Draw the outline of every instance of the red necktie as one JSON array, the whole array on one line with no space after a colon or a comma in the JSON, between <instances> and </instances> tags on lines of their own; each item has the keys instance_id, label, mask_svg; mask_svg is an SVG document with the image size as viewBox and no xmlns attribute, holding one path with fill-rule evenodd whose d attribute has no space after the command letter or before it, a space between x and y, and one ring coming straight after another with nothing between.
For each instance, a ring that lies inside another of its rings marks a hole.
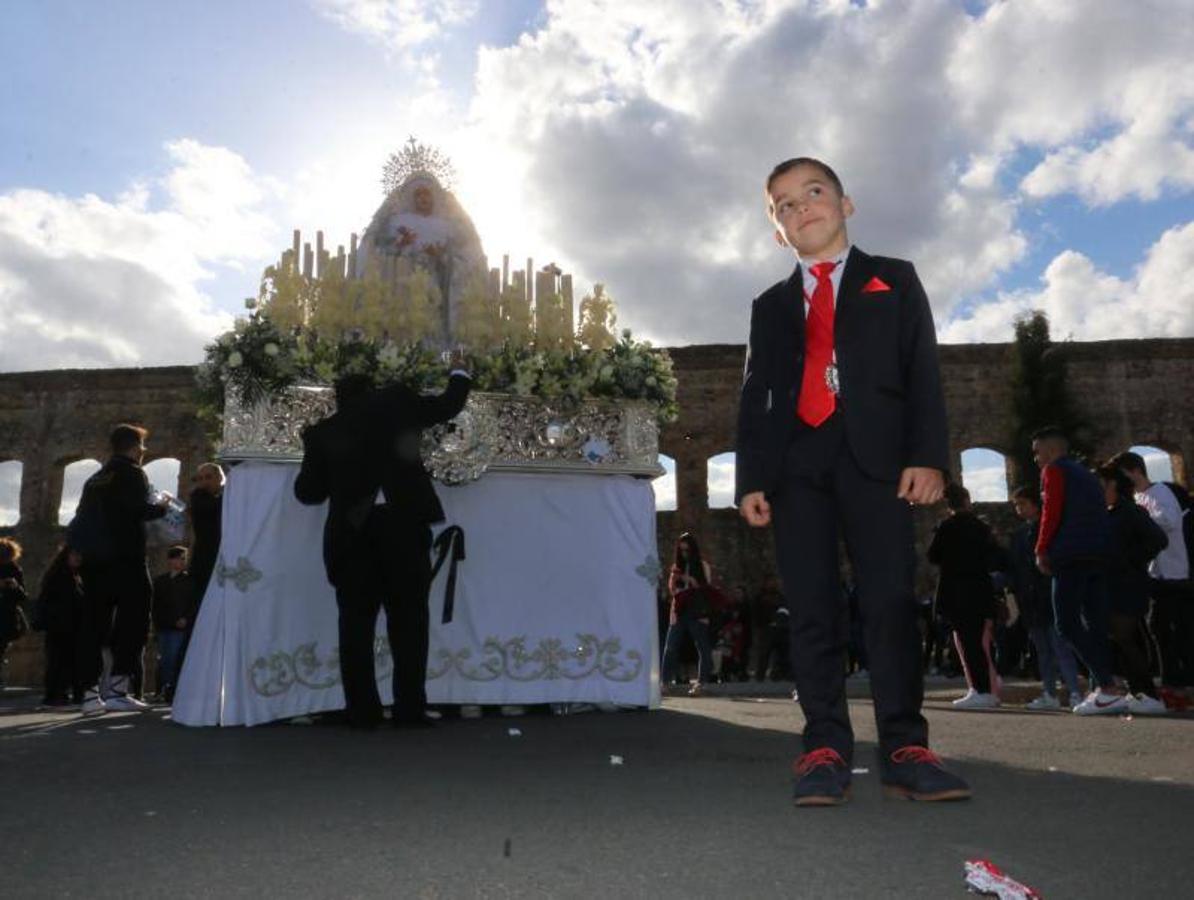
<instances>
[{"instance_id":1,"label":"red necktie","mask_svg":"<svg viewBox=\"0 0 1194 900\"><path fill-rule=\"evenodd\" d=\"M835 411L835 397L827 382L827 370L833 363L834 333L834 305L833 288L830 275L837 266L837 262L820 262L811 266L809 270L816 279L816 287L810 298L806 293L809 305L805 323L805 356L802 382L797 408L799 419L813 427L819 427Z\"/></svg>"}]
</instances>

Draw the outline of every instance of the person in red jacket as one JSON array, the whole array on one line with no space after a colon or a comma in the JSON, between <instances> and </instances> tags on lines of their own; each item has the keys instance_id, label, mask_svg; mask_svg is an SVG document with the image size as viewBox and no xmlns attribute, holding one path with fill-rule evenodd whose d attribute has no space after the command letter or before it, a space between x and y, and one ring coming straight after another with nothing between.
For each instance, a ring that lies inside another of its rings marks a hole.
<instances>
[{"instance_id":1,"label":"person in red jacket","mask_svg":"<svg viewBox=\"0 0 1194 900\"><path fill-rule=\"evenodd\" d=\"M1057 428L1045 428L1033 435L1032 452L1042 475L1042 513L1035 555L1039 571L1051 576L1056 627L1090 671L1093 691L1072 710L1079 715L1110 714L1127 711L1128 705L1123 691L1116 685L1112 672L1108 634L1109 603L1107 574L1112 544L1111 525L1101 484L1097 477L1070 456L1067 437Z\"/></svg>"}]
</instances>

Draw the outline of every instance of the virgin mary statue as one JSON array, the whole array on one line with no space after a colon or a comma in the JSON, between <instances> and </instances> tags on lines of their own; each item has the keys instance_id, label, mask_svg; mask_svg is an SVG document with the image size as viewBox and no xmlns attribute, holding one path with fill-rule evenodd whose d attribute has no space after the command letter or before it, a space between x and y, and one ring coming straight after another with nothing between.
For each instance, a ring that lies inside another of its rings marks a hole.
<instances>
[{"instance_id":1,"label":"virgin mary statue","mask_svg":"<svg viewBox=\"0 0 1194 900\"><path fill-rule=\"evenodd\" d=\"M396 279L415 268L425 270L437 291L442 318L441 339L444 346L451 346L460 311L460 300L469 281L484 274L485 261L479 237L471 220L452 193L431 172L417 171L407 176L385 199L366 228L358 246L355 273L358 278Z\"/></svg>"}]
</instances>

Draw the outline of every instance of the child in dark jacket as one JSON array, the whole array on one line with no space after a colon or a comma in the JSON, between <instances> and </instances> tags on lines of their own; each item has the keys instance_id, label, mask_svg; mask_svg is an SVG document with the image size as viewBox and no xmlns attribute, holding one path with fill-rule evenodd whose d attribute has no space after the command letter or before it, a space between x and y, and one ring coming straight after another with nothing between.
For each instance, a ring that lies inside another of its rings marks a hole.
<instances>
[{"instance_id":1,"label":"child in dark jacket","mask_svg":"<svg viewBox=\"0 0 1194 900\"><path fill-rule=\"evenodd\" d=\"M159 649L158 675L159 693L168 704L172 701L180 670L184 643L196 611L197 604L193 583L187 571L187 547L176 546L169 549L167 555L168 571L155 579L153 585L152 619Z\"/></svg>"}]
</instances>

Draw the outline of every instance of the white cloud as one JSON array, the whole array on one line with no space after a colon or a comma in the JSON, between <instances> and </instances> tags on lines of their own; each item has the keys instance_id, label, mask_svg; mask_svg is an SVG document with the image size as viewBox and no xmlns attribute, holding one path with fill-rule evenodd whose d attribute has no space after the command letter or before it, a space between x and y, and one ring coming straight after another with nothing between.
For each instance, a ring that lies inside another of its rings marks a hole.
<instances>
[{"instance_id":1,"label":"white cloud","mask_svg":"<svg viewBox=\"0 0 1194 900\"><path fill-rule=\"evenodd\" d=\"M314 9L346 30L362 34L398 49L418 46L439 37L444 29L465 23L475 15L479 6L479 0L311 0Z\"/></svg>"},{"instance_id":2,"label":"white cloud","mask_svg":"<svg viewBox=\"0 0 1194 900\"><path fill-rule=\"evenodd\" d=\"M1005 502L1008 498L1006 472L1001 468L983 468L963 472L963 484L970 491L972 502Z\"/></svg>"},{"instance_id":3,"label":"white cloud","mask_svg":"<svg viewBox=\"0 0 1194 900\"><path fill-rule=\"evenodd\" d=\"M21 481L23 469L23 464L19 461L9 461L0 462L0 526L9 526L16 525L19 518Z\"/></svg>"},{"instance_id":4,"label":"white cloud","mask_svg":"<svg viewBox=\"0 0 1194 900\"><path fill-rule=\"evenodd\" d=\"M963 485L970 491L971 499L976 502L1002 502L1008 499L1008 489L1005 457L997 452L984 448L972 448L961 452L961 476Z\"/></svg>"},{"instance_id":5,"label":"white cloud","mask_svg":"<svg viewBox=\"0 0 1194 900\"><path fill-rule=\"evenodd\" d=\"M101 468L101 463L96 460L79 460L64 467L63 485L58 515L58 522L62 525L68 524L74 515L81 497L83 487L87 479Z\"/></svg>"},{"instance_id":6,"label":"white cloud","mask_svg":"<svg viewBox=\"0 0 1194 900\"><path fill-rule=\"evenodd\" d=\"M1150 337L1181 337L1194 335L1194 288L1187 275L1194 267L1194 221L1167 230L1150 249L1131 279L1122 279L1100 270L1091 259L1074 251L1065 251L1053 259L1044 272L1041 289L1006 293L978 306L968 317L956 319L940 329L942 341L956 343L1011 340L1014 318L1037 308L1049 314L1053 338L1087 340Z\"/></svg>"},{"instance_id":7,"label":"white cloud","mask_svg":"<svg viewBox=\"0 0 1194 900\"><path fill-rule=\"evenodd\" d=\"M749 296L788 271L791 259L773 246L761 201L760 180L775 161L801 152L823 157L838 167L859 208L850 232L861 247L915 259L941 323L964 301L986 292L1025 255L1030 240L1018 224L1023 201L1074 192L1091 205L1194 187L1191 123L1194 119L1194 16L1175 15L1170 2L1143 0L1141 5L1064 3L1053 0L994 3L973 17L953 0L877 4L669 0L634 6L597 0L549 2L542 26L509 48L481 49L469 131L473 144L495 155L519 190L506 196L529 236L586 280L604 280L623 305L623 321L657 340L681 343L742 339ZM1042 160L1020 185L1007 185L1008 166L1028 153Z\"/></svg>"},{"instance_id":8,"label":"white cloud","mask_svg":"<svg viewBox=\"0 0 1194 900\"><path fill-rule=\"evenodd\" d=\"M707 462L708 472L707 483L709 508L713 509L733 506L735 484L736 462L736 455L730 451L711 458Z\"/></svg>"},{"instance_id":9,"label":"white cloud","mask_svg":"<svg viewBox=\"0 0 1194 900\"><path fill-rule=\"evenodd\" d=\"M652 485L655 496L656 511L674 511L677 507L676 486L674 470L653 480Z\"/></svg>"},{"instance_id":10,"label":"white cloud","mask_svg":"<svg viewBox=\"0 0 1194 900\"><path fill-rule=\"evenodd\" d=\"M1165 184L1180 189L1194 188L1194 149L1190 144L1189 118L1194 111L1194 59L1188 51L1194 36L1194 9L1188 1L1142 0L1130 4L1061 2L1054 0L1019 0L1015 3L995 3L960 34L947 69L962 122L976 135L986 135L993 149L1003 152L1023 145L1046 150L1044 158L1021 182L1025 194L1039 198L1075 191L1090 205L1105 205L1130 197L1153 200Z\"/></svg>"},{"instance_id":11,"label":"white cloud","mask_svg":"<svg viewBox=\"0 0 1194 900\"><path fill-rule=\"evenodd\" d=\"M754 293L791 269L791 257L774 246L762 201L761 179L777 160L804 152L834 161L860 209L851 232L863 247L922 260L922 275L941 314L966 294L981 289L1022 255L1026 242L1015 226L1015 199L1001 194L994 175L999 157L976 145L958 123L944 71L970 19L954 4L875 5L780 3L752 4L674 0L641 6L568 0L548 5L546 25L511 48L482 50L472 111L472 131L485 146L500 146L519 162L524 204L538 211L531 228L585 277L604 281L623 304L623 321L659 340L680 343L743 339L746 304ZM813 72L818 85L850 85L849 90L823 90L809 83Z\"/></svg>"},{"instance_id":12,"label":"white cloud","mask_svg":"<svg viewBox=\"0 0 1194 900\"><path fill-rule=\"evenodd\" d=\"M218 312L200 286L222 268L245 271L275 256L280 236L262 206L278 189L272 181L256 177L242 158L231 151L185 139L164 146L172 165L163 177L135 182L122 196L107 200L91 194L76 198L26 188L0 194L0 370L171 364L199 361L204 343L231 324L228 315Z\"/></svg>"}]
</instances>

